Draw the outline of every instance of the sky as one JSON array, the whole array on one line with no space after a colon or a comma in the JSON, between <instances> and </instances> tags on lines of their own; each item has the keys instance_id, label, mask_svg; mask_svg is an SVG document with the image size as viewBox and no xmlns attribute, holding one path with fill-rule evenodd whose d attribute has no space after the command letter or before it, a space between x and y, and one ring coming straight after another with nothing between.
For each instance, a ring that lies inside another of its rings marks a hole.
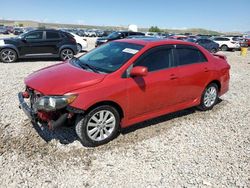
<instances>
[{"instance_id":1,"label":"sky","mask_svg":"<svg viewBox=\"0 0 250 188\"><path fill-rule=\"evenodd\" d=\"M0 19L32 20L42 22L68 23L77 24L95 25L124 26L131 24L135 24L139 27L144 27L157 26L161 28L175 29L196 28L201 28L227 32L234 31L250 31L250 0L164 0L82 0L14 0L8 1L4 0L0 0Z\"/></svg>"}]
</instances>

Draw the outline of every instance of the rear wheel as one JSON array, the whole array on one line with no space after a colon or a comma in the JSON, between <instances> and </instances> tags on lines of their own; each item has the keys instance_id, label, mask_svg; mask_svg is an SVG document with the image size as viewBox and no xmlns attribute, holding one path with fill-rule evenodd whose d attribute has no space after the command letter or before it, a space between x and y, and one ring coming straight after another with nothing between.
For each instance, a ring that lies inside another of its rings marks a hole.
<instances>
[{"instance_id":1,"label":"rear wheel","mask_svg":"<svg viewBox=\"0 0 250 188\"><path fill-rule=\"evenodd\" d=\"M226 45L222 45L221 48L222 51L227 51L228 50L228 46Z\"/></svg>"},{"instance_id":2,"label":"rear wheel","mask_svg":"<svg viewBox=\"0 0 250 188\"><path fill-rule=\"evenodd\" d=\"M64 48L66 49L61 50L60 55L61 60L65 60L72 59L74 56L74 54L72 50L68 48Z\"/></svg>"},{"instance_id":3,"label":"rear wheel","mask_svg":"<svg viewBox=\"0 0 250 188\"><path fill-rule=\"evenodd\" d=\"M211 53L216 53L217 51L217 49L216 48L212 48L211 51Z\"/></svg>"},{"instance_id":4,"label":"rear wheel","mask_svg":"<svg viewBox=\"0 0 250 188\"><path fill-rule=\"evenodd\" d=\"M78 43L77 45L77 49L78 53L82 51L82 47L81 44Z\"/></svg>"},{"instance_id":5,"label":"rear wheel","mask_svg":"<svg viewBox=\"0 0 250 188\"><path fill-rule=\"evenodd\" d=\"M218 99L218 88L217 84L213 83L212 83L208 85L204 91L201 97L201 101L199 106L198 107L199 109L204 111L212 109L215 104L217 103Z\"/></svg>"},{"instance_id":6,"label":"rear wheel","mask_svg":"<svg viewBox=\"0 0 250 188\"><path fill-rule=\"evenodd\" d=\"M0 54L0 58L2 62L6 63L10 63L15 62L17 58L17 54L15 50L9 49L5 49L1 50Z\"/></svg>"},{"instance_id":7,"label":"rear wheel","mask_svg":"<svg viewBox=\"0 0 250 188\"><path fill-rule=\"evenodd\" d=\"M75 130L76 128L76 133L84 146L91 147L92 147L104 144L110 141L117 135L120 123L120 117L118 111L113 107L108 105L104 105L95 108L89 112L84 116L79 116L77 117Z\"/></svg>"}]
</instances>

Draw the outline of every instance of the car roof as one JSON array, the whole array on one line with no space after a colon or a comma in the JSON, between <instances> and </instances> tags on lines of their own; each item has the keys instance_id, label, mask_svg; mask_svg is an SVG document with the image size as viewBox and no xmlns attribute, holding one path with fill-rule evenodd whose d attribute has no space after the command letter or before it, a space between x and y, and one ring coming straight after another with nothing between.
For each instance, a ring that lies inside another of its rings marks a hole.
<instances>
[{"instance_id":1,"label":"car roof","mask_svg":"<svg viewBox=\"0 0 250 188\"><path fill-rule=\"evenodd\" d=\"M190 42L178 40L167 39L155 38L135 38L133 39L123 39L117 40L115 41L124 42L131 43L145 46L148 45L156 46L160 45L171 44L182 44L186 45L185 44L189 45L196 46L195 44Z\"/></svg>"}]
</instances>

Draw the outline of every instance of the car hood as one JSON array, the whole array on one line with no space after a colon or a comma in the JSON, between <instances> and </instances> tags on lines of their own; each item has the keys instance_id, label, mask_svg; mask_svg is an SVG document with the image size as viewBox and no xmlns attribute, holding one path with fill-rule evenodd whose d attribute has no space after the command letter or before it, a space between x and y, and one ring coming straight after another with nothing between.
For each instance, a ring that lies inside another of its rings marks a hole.
<instances>
[{"instance_id":1,"label":"car hood","mask_svg":"<svg viewBox=\"0 0 250 188\"><path fill-rule=\"evenodd\" d=\"M10 44L15 43L20 41L20 39L16 37L13 37L9 38L0 38L1 42L0 41L0 46L3 42L3 44Z\"/></svg>"},{"instance_id":2,"label":"car hood","mask_svg":"<svg viewBox=\"0 0 250 188\"><path fill-rule=\"evenodd\" d=\"M105 75L97 73L89 72L80 68L76 67L71 64L67 62L68 63L63 63L44 68L29 75L25 80L25 84L29 87L45 95L62 95L69 92L82 88L83 88L96 84L100 82L104 79Z\"/></svg>"}]
</instances>

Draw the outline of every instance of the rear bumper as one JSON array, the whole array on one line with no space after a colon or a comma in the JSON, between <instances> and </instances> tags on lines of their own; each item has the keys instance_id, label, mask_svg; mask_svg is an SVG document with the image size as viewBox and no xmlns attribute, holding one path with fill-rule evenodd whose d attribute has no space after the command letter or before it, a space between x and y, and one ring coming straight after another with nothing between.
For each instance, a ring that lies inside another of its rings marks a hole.
<instances>
[{"instance_id":1,"label":"rear bumper","mask_svg":"<svg viewBox=\"0 0 250 188\"><path fill-rule=\"evenodd\" d=\"M27 116L31 121L35 121L36 117L36 114L29 106L24 100L24 98L21 91L20 93L19 91L18 95L19 103L19 108L22 109Z\"/></svg>"}]
</instances>

